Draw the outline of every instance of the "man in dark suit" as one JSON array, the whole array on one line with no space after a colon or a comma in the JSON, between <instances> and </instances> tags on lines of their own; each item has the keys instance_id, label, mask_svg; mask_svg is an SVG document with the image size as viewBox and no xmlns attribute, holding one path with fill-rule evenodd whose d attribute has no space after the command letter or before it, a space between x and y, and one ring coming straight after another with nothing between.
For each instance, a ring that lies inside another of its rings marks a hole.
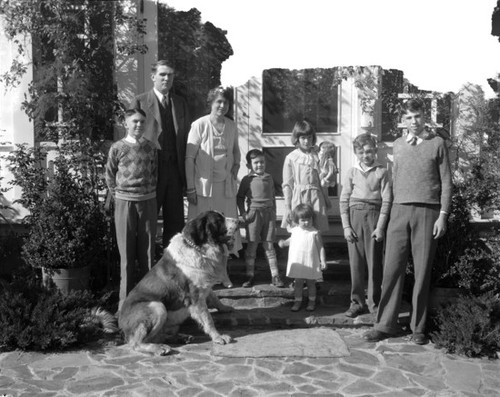
<instances>
[{"instance_id":1,"label":"man in dark suit","mask_svg":"<svg viewBox=\"0 0 500 397\"><path fill-rule=\"evenodd\" d=\"M131 102L131 108L143 109L147 116L144 137L155 143L158 149L158 179L156 192L158 211L162 208L163 220L163 248L167 246L171 237L182 230L184 223L184 213L183 196L186 185L185 170L185 157L187 137L189 132L190 123L186 101L181 97L171 92L174 79L175 69L173 64L166 60L160 60L152 65L152 73L153 89L138 96Z\"/></svg>"}]
</instances>

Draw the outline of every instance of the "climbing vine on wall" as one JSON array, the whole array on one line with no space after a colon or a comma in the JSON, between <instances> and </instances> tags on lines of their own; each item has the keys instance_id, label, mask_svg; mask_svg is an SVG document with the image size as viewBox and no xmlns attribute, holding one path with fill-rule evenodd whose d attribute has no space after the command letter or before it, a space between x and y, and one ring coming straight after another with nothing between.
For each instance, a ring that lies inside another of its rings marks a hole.
<instances>
[{"instance_id":1,"label":"climbing vine on wall","mask_svg":"<svg viewBox=\"0 0 500 397\"><path fill-rule=\"evenodd\" d=\"M6 87L15 86L27 71L29 66L33 66L33 80L29 85L23 104L24 111L35 123L35 137L39 140L58 140L54 133L60 133L61 129L53 128L53 122L63 123L68 127L64 131L76 137L111 138L115 116L121 107L113 80L115 53L131 56L137 52L143 52L147 49L140 43L140 38L144 33L144 24L133 15L127 13L122 4L125 2L80 0L71 1L49 0L32 0L28 1L5 1L0 3L0 15L3 19L5 33L17 47L18 54L7 71L1 71L0 80ZM114 46L115 29L118 24L122 27L120 34L130 36L125 45ZM24 39L31 36L31 42ZM21 61L28 56L28 61Z\"/></svg>"}]
</instances>

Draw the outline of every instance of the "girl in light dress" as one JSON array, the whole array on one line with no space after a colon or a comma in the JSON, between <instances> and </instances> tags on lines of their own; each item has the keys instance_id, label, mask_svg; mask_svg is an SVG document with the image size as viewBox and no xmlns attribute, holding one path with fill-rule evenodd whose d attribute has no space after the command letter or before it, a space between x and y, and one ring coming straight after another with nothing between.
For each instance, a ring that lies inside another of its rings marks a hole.
<instances>
[{"instance_id":1,"label":"girl in light dress","mask_svg":"<svg viewBox=\"0 0 500 397\"><path fill-rule=\"evenodd\" d=\"M322 272L326 267L325 252L319 231L313 226L314 212L312 206L305 204L300 204L292 210L291 218L295 226L291 227L291 237L286 240L279 240L278 245L282 248L289 245L289 248L286 276L294 279L294 303L291 310L296 311L300 310L302 302L304 282L306 283L308 291L308 304L306 308L307 311L315 311L316 302L316 280L322 278Z\"/></svg>"},{"instance_id":2,"label":"girl in light dress","mask_svg":"<svg viewBox=\"0 0 500 397\"><path fill-rule=\"evenodd\" d=\"M315 130L312 124L306 120L295 122L291 135L292 144L297 148L286 156L283 167L283 180L282 187L284 199L285 209L281 227L288 230L292 227L292 222L290 218L292 210L299 204L308 204L313 208L314 214L314 227L321 233L328 231L329 227L327 212L329 205L329 201L328 196L324 194L320 179L320 163L318 154L314 148L316 144L317 138ZM317 281L322 282L322 275Z\"/></svg>"},{"instance_id":3,"label":"girl in light dress","mask_svg":"<svg viewBox=\"0 0 500 397\"><path fill-rule=\"evenodd\" d=\"M315 226L320 232L324 232L328 230L327 206L325 197L323 193L319 175L320 171L318 154L314 149L317 139L315 130L311 123L305 120L296 123L292 131L291 142L297 148L287 155L284 161L283 170L283 181L282 186L285 205L285 212L281 226L286 229L290 228L292 224L289 218L293 208L302 203L311 205L314 211L314 215Z\"/></svg>"}]
</instances>

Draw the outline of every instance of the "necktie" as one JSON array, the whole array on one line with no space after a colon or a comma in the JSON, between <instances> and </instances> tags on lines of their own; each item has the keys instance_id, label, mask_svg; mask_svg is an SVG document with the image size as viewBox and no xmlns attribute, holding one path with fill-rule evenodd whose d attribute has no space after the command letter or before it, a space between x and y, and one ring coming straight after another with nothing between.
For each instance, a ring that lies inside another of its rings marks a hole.
<instances>
[{"instance_id":1,"label":"necktie","mask_svg":"<svg viewBox=\"0 0 500 397\"><path fill-rule=\"evenodd\" d=\"M409 141L410 145L415 146L417 143L417 137L413 136Z\"/></svg>"},{"instance_id":2,"label":"necktie","mask_svg":"<svg viewBox=\"0 0 500 397\"><path fill-rule=\"evenodd\" d=\"M168 108L168 99L166 95L164 95L161 102L163 108L166 109Z\"/></svg>"}]
</instances>

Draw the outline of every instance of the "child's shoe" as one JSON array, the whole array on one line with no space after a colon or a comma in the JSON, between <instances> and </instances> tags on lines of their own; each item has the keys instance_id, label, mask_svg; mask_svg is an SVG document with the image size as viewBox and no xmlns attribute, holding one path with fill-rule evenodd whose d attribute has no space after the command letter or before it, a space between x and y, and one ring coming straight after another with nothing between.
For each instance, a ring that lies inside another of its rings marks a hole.
<instances>
[{"instance_id":1,"label":"child's shoe","mask_svg":"<svg viewBox=\"0 0 500 397\"><path fill-rule=\"evenodd\" d=\"M316 307L316 305L315 300L310 300L308 303L307 307L306 308L307 311L314 311Z\"/></svg>"},{"instance_id":2,"label":"child's shoe","mask_svg":"<svg viewBox=\"0 0 500 397\"><path fill-rule=\"evenodd\" d=\"M296 312L300 310L302 301L295 301L291 309L291 311Z\"/></svg>"},{"instance_id":3,"label":"child's shoe","mask_svg":"<svg viewBox=\"0 0 500 397\"><path fill-rule=\"evenodd\" d=\"M244 288L248 288L252 286L253 286L254 282L254 278L252 277L251 277L246 281L242 284L243 289Z\"/></svg>"},{"instance_id":4,"label":"child's shoe","mask_svg":"<svg viewBox=\"0 0 500 397\"><path fill-rule=\"evenodd\" d=\"M362 306L352 306L354 307L350 307L344 314L346 317L353 318L357 317L359 315L364 314L368 312L367 308Z\"/></svg>"},{"instance_id":5,"label":"child's shoe","mask_svg":"<svg viewBox=\"0 0 500 397\"><path fill-rule=\"evenodd\" d=\"M285 286L284 282L282 280L279 275L272 277L272 285L276 286L274 287L283 288Z\"/></svg>"}]
</instances>

